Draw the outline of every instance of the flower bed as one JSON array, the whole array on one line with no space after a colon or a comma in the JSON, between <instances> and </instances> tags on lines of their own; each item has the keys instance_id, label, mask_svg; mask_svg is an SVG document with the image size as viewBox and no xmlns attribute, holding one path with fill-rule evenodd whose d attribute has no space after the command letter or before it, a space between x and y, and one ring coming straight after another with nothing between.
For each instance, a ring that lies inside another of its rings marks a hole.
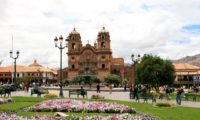
<instances>
[{"instance_id":1,"label":"flower bed","mask_svg":"<svg viewBox=\"0 0 200 120\"><path fill-rule=\"evenodd\" d=\"M79 120L159 120L159 118L144 114L136 115L126 113L124 114L115 114L111 116L93 116L87 117L89 116L84 117L72 116L68 119Z\"/></svg>"},{"instance_id":2,"label":"flower bed","mask_svg":"<svg viewBox=\"0 0 200 120\"><path fill-rule=\"evenodd\" d=\"M122 105L115 103L98 102L94 102L78 100L74 100L58 99L53 99L55 100L50 100L39 103L30 108L30 111L45 112L85 112L106 113L136 113L136 111L134 109L127 106Z\"/></svg>"},{"instance_id":3,"label":"flower bed","mask_svg":"<svg viewBox=\"0 0 200 120\"><path fill-rule=\"evenodd\" d=\"M0 116L0 120L57 120L55 118L46 116L33 116L30 118L23 117L17 116L15 115L17 114L13 114L1 113Z\"/></svg>"},{"instance_id":4,"label":"flower bed","mask_svg":"<svg viewBox=\"0 0 200 120\"><path fill-rule=\"evenodd\" d=\"M16 114L12 114L2 113L0 115L0 120L68 120L66 119L75 120L159 120L159 118L153 117L149 115L145 115L139 114L141 115L126 114L128 113L124 114L117 114L117 115L115 114L111 116L93 116L87 117L89 116L84 117L74 116L69 116L65 118L60 117L48 116L33 116L29 118L25 117L16 116Z\"/></svg>"},{"instance_id":5,"label":"flower bed","mask_svg":"<svg viewBox=\"0 0 200 120\"><path fill-rule=\"evenodd\" d=\"M10 98L0 98L0 104L3 104L12 102L12 99Z\"/></svg>"}]
</instances>

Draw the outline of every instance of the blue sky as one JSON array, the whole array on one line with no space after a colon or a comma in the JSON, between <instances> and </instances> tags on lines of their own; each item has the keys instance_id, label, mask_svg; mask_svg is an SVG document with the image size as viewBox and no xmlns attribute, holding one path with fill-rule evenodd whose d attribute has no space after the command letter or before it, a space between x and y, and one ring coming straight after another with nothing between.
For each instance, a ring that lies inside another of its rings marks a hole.
<instances>
[{"instance_id":1,"label":"blue sky","mask_svg":"<svg viewBox=\"0 0 200 120\"><path fill-rule=\"evenodd\" d=\"M98 32L102 29L103 25L110 33L111 41L111 45L114 57L123 57L126 62L132 62L130 58L131 54L152 54L160 56L165 59L177 59L186 56L194 55L200 53L200 0L194 0L133 0L85 0L83 1L77 0L5 0L0 0L0 49L0 60L4 59L2 66L11 65L12 61L9 57L9 52L11 48L12 34L14 41L14 50L20 50L20 56L17 63L26 65L31 64L34 59L45 66L54 67L59 67L59 51L56 47L55 49L53 40L55 36L63 35L66 38L75 26L77 30L80 33L83 44L87 44L88 39L92 45L97 37ZM63 51L63 62L64 66L67 66L67 61L66 50Z\"/></svg>"},{"instance_id":2,"label":"blue sky","mask_svg":"<svg viewBox=\"0 0 200 120\"><path fill-rule=\"evenodd\" d=\"M190 25L186 25L182 27L182 31L187 33L192 34L200 35L200 24L188 24Z\"/></svg>"}]
</instances>

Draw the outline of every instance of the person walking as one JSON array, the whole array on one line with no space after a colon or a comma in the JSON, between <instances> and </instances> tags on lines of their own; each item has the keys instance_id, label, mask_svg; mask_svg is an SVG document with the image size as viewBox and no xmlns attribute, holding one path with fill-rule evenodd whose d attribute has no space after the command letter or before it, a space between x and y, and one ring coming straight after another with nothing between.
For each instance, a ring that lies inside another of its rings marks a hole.
<instances>
[{"instance_id":1,"label":"person walking","mask_svg":"<svg viewBox=\"0 0 200 120\"><path fill-rule=\"evenodd\" d=\"M166 94L167 100L170 100L170 95L171 97L170 93L171 95L171 90L169 86L167 86L166 90Z\"/></svg>"},{"instance_id":2,"label":"person walking","mask_svg":"<svg viewBox=\"0 0 200 120\"><path fill-rule=\"evenodd\" d=\"M101 85L97 84L97 93L100 93L100 86Z\"/></svg>"},{"instance_id":3,"label":"person walking","mask_svg":"<svg viewBox=\"0 0 200 120\"><path fill-rule=\"evenodd\" d=\"M164 88L165 87L161 86L159 88L159 95L160 93L159 99L163 99Z\"/></svg>"}]
</instances>

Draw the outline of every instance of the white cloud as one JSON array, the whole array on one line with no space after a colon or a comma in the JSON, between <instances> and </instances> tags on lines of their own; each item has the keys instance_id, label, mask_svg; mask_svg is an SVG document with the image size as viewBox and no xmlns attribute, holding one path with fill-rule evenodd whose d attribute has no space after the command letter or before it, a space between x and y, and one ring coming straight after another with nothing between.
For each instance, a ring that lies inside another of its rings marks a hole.
<instances>
[{"instance_id":1,"label":"white cloud","mask_svg":"<svg viewBox=\"0 0 200 120\"><path fill-rule=\"evenodd\" d=\"M59 50L54 47L53 38L61 34L66 37L75 26L80 33L84 44L89 40L91 44L96 40L98 31L104 26L110 31L111 40L111 44L113 51L113 56L119 56L124 57L126 61L130 62L130 55L133 53L150 53L158 55L164 58L175 59L188 55L193 55L199 53L199 43L200 35L195 35L181 31L182 27L189 24L200 24L200 4L199 0L181 1L183 0L167 0L163 1L159 0L100 0L86 0L82 1L78 0L27 0L0 0L0 48L0 59L4 59L3 65L10 65L12 61L9 57L9 52L11 48L11 36L13 33L14 39L14 50L20 50L20 57L17 62L20 64L30 64L35 59L46 66L55 67L59 67ZM64 66L67 66L67 62L66 49L63 53L63 60ZM186 44L180 44L177 40L186 39L190 42Z\"/></svg>"}]
</instances>

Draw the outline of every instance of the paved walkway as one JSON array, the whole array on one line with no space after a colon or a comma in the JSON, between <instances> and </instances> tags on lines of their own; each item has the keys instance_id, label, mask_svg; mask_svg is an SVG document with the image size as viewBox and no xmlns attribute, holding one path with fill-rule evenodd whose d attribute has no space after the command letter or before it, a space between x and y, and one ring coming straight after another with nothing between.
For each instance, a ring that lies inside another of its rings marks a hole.
<instances>
[{"instance_id":1,"label":"paved walkway","mask_svg":"<svg viewBox=\"0 0 200 120\"><path fill-rule=\"evenodd\" d=\"M117 91L119 92L114 91L111 93L108 91L102 91L100 94L100 95L105 96L106 99L122 100L129 101L136 101L131 99L129 99L129 92L125 92L119 91L121 92ZM186 101L182 101L182 102L181 106L188 107L200 108L200 102L194 102ZM14 96L30 96L30 89L29 92L21 91L12 92L11 95ZM92 95L97 94L96 91L88 91L88 97L89 99ZM59 95L59 90L49 90L50 93L54 93L58 95ZM66 90L64 90L64 97L68 98L69 96L69 92ZM175 104L176 104L176 101L174 100L169 100L172 102ZM76 97L76 95L72 96L70 97ZM144 100L141 100L141 104L143 101ZM36 98L36 95L32 95L35 96ZM148 102L151 103L151 101Z\"/></svg>"}]
</instances>

